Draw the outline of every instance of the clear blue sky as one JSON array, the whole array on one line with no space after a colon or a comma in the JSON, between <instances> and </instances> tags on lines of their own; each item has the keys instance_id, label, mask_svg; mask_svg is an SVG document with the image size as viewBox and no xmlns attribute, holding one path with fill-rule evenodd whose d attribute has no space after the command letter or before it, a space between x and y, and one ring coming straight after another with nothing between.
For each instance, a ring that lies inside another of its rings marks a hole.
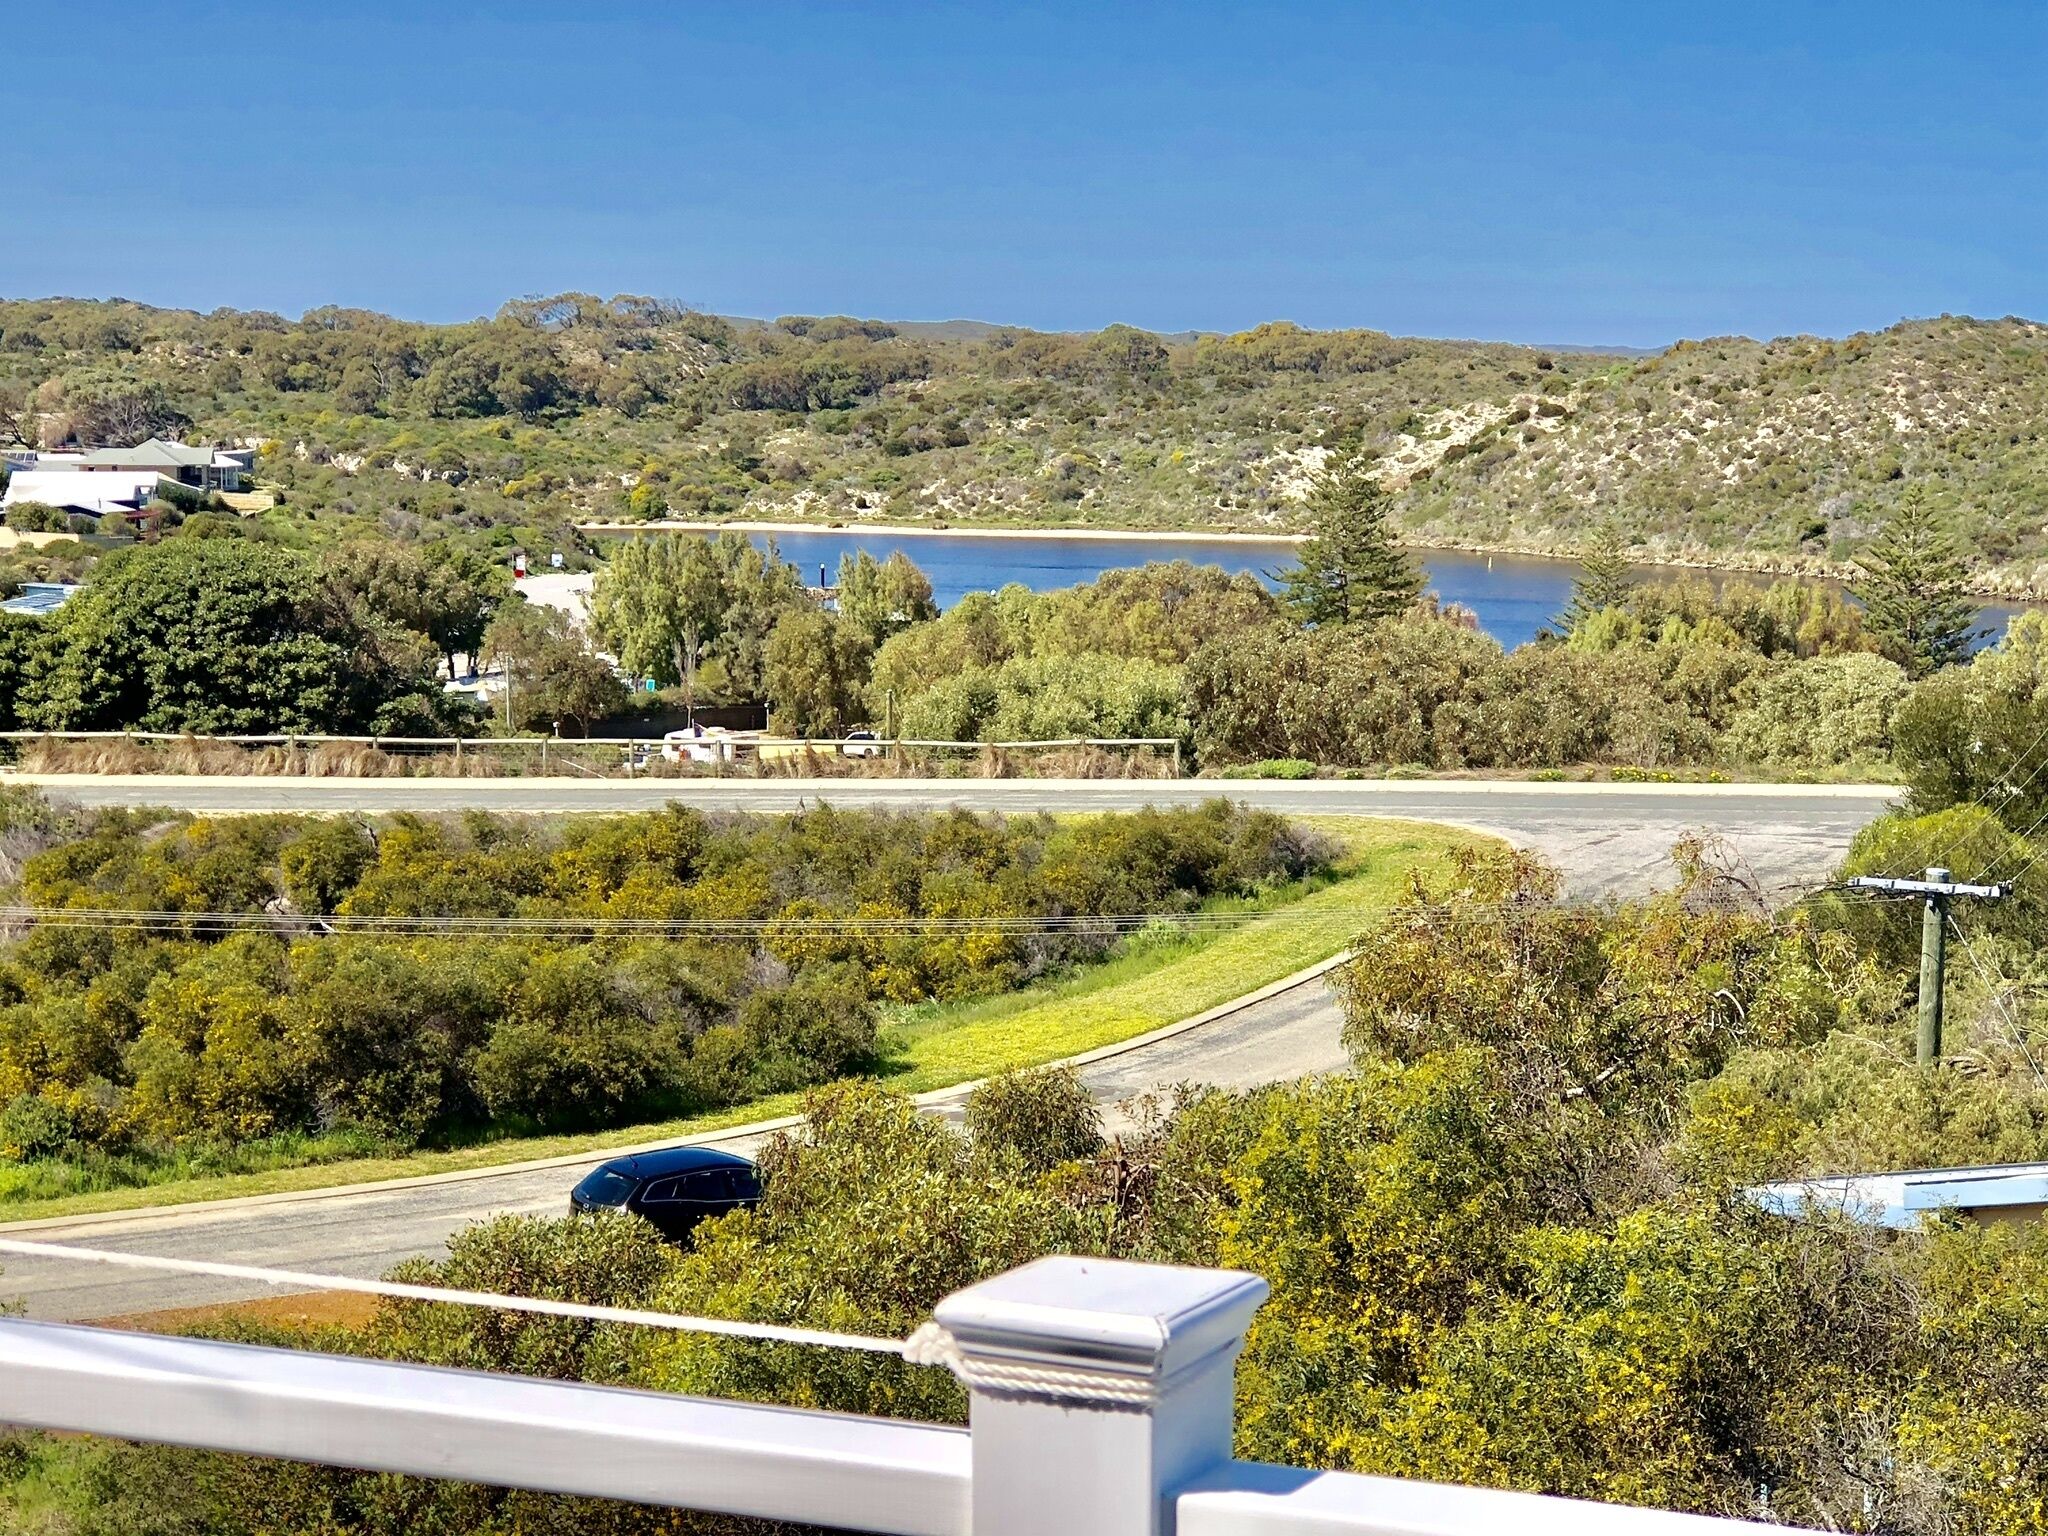
<instances>
[{"instance_id":1,"label":"clear blue sky","mask_svg":"<svg viewBox=\"0 0 2048 1536\"><path fill-rule=\"evenodd\" d=\"M301 310L328 301L441 320L487 313L506 297L568 289L659 294L728 313L987 318L1048 328L1234 329L1272 318L1442 336L1654 344L1682 335L1852 331L1942 311L2048 317L2048 8L2030 3L1378 3L985 5L659 3L80 0L47 14L55 30L3 61L13 201L0 209L0 295L121 295L161 304Z\"/></svg>"}]
</instances>

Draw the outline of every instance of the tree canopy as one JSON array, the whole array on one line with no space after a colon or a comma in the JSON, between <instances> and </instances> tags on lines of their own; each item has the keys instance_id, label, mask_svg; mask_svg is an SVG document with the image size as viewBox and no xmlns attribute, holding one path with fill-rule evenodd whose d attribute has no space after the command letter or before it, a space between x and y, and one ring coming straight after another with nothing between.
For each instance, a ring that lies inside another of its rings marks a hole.
<instances>
[{"instance_id":1,"label":"tree canopy","mask_svg":"<svg viewBox=\"0 0 2048 1536\"><path fill-rule=\"evenodd\" d=\"M1865 607L1867 624L1888 655L1920 677L1966 657L1976 638L1976 608L1965 588L1966 567L1953 534L1921 486L1911 488L1866 552L1857 561L1858 576L1851 589Z\"/></svg>"},{"instance_id":2,"label":"tree canopy","mask_svg":"<svg viewBox=\"0 0 2048 1536\"><path fill-rule=\"evenodd\" d=\"M1363 622L1399 615L1421 595L1423 582L1419 566L1395 544L1390 519L1390 498L1381 486L1370 458L1355 448L1342 454L1315 476L1309 499L1313 533L1301 549L1299 564L1283 572L1285 605L1303 622L1318 627Z\"/></svg>"},{"instance_id":3,"label":"tree canopy","mask_svg":"<svg viewBox=\"0 0 2048 1536\"><path fill-rule=\"evenodd\" d=\"M289 732L345 734L433 729L443 706L425 639L381 618L325 579L310 557L254 540L175 540L122 553L104 561L91 584L48 620L28 667L18 713L31 725L60 730L137 729L220 734Z\"/></svg>"}]
</instances>

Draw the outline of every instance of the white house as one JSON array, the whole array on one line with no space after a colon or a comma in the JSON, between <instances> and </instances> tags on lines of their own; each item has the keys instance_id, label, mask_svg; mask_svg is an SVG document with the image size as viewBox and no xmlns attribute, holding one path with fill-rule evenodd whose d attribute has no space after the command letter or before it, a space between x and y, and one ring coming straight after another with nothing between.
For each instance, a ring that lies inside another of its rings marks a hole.
<instances>
[{"instance_id":1,"label":"white house","mask_svg":"<svg viewBox=\"0 0 2048 1536\"><path fill-rule=\"evenodd\" d=\"M253 471L257 450L197 447L153 437L134 447L107 447L84 453L42 453L25 449L7 450L5 457L8 467L17 473L76 472L124 475L153 474L199 490L240 491Z\"/></svg>"},{"instance_id":2,"label":"white house","mask_svg":"<svg viewBox=\"0 0 2048 1536\"><path fill-rule=\"evenodd\" d=\"M0 497L0 511L25 503L40 503L93 518L115 516L133 521L156 496L168 477L154 471L105 471L86 473L74 469L38 470L17 470L9 477L4 495Z\"/></svg>"}]
</instances>

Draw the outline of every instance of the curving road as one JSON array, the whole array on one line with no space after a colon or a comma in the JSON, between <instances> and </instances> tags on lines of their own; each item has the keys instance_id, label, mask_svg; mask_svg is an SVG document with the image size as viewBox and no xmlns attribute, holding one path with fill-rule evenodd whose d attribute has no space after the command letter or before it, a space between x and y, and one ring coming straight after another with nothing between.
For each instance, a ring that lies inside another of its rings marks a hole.
<instances>
[{"instance_id":1,"label":"curving road","mask_svg":"<svg viewBox=\"0 0 2048 1536\"><path fill-rule=\"evenodd\" d=\"M1373 815L1450 822L1496 833L1558 862L1573 893L1590 897L1637 892L1667 879L1670 843L1688 830L1720 834L1766 885L1821 879L1894 792L1870 786L1656 786L1399 782L859 780L781 781L348 780L52 777L41 780L54 792L91 804L167 805L207 812L446 810L477 806L513 813L602 812L644 808L675 800L708 808L779 811L820 803L997 810L1110 810L1198 801L1219 794L1296 815ZM408 1255L440 1253L450 1232L499 1212L557 1212L581 1173L611 1153L381 1185L0 1227L6 1236L370 1278ZM1247 999L1196 1022L1090 1055L1081 1070L1113 1127L1121 1122L1118 1103L1184 1082L1241 1088L1343 1066L1337 1010L1323 982L1312 978ZM261 1291L243 1284L10 1257L0 1264L0 1299L18 1298L31 1316L76 1321L236 1300ZM956 1120L965 1088L925 1096L928 1111ZM758 1127L704 1139L744 1150L770 1131Z\"/></svg>"},{"instance_id":2,"label":"curving road","mask_svg":"<svg viewBox=\"0 0 2048 1536\"><path fill-rule=\"evenodd\" d=\"M960 808L1006 812L1120 810L1199 802L1219 795L1290 814L1391 816L1459 824L1491 832L1546 855L1564 871L1569 891L1583 897L1630 894L1654 887L1669 876L1668 849L1681 834L1698 829L1723 837L1768 887L1822 878L1858 831L1898 792L1876 785L1637 785L1495 781L1357 781L941 779L327 779L246 777L21 775L4 781L41 784L53 794L89 805L160 806L206 813L443 811L473 808L539 814L643 810L673 801L709 809L788 811L824 803L905 809Z\"/></svg>"},{"instance_id":3,"label":"curving road","mask_svg":"<svg viewBox=\"0 0 2048 1536\"><path fill-rule=\"evenodd\" d=\"M0 1235L90 1247L366 1278L378 1277L407 1256L443 1253L450 1233L499 1213L562 1213L572 1184L614 1152L345 1189L0 1226ZM1165 1092L1185 1081L1239 1089L1343 1067L1338 1009L1320 976L1267 989L1252 1002L1228 1005L1194 1027L1181 1026L1085 1057L1080 1070L1114 1130L1124 1122L1114 1105L1148 1091ZM0 1299L18 1300L31 1318L80 1321L248 1299L265 1288L228 1280L115 1269L8 1255L0 1259ZM957 1122L969 1090L966 1086L920 1097L926 1111ZM745 1153L774 1130L755 1127L691 1139Z\"/></svg>"}]
</instances>

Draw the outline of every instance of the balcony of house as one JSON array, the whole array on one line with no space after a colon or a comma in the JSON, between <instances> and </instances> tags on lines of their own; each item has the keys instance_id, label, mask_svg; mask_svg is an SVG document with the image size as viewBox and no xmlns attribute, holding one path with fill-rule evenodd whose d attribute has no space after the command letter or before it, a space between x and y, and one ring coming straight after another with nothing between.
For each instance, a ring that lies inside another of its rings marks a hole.
<instances>
[{"instance_id":1,"label":"balcony of house","mask_svg":"<svg viewBox=\"0 0 2048 1536\"><path fill-rule=\"evenodd\" d=\"M1268 1286L1254 1274L1055 1256L954 1293L909 1340L880 1339L364 1282L346 1284L414 1298L889 1354L956 1375L969 1393L970 1427L961 1428L0 1318L0 1422L382 1471L904 1536L1336 1536L1338 1532L1414 1536L1727 1536L1760 1528L1737 1521L1498 1491L1241 1462L1232 1456L1234 1362ZM282 1284L320 1285L320 1276L271 1276ZM118 1263L205 1265L101 1255Z\"/></svg>"}]
</instances>

